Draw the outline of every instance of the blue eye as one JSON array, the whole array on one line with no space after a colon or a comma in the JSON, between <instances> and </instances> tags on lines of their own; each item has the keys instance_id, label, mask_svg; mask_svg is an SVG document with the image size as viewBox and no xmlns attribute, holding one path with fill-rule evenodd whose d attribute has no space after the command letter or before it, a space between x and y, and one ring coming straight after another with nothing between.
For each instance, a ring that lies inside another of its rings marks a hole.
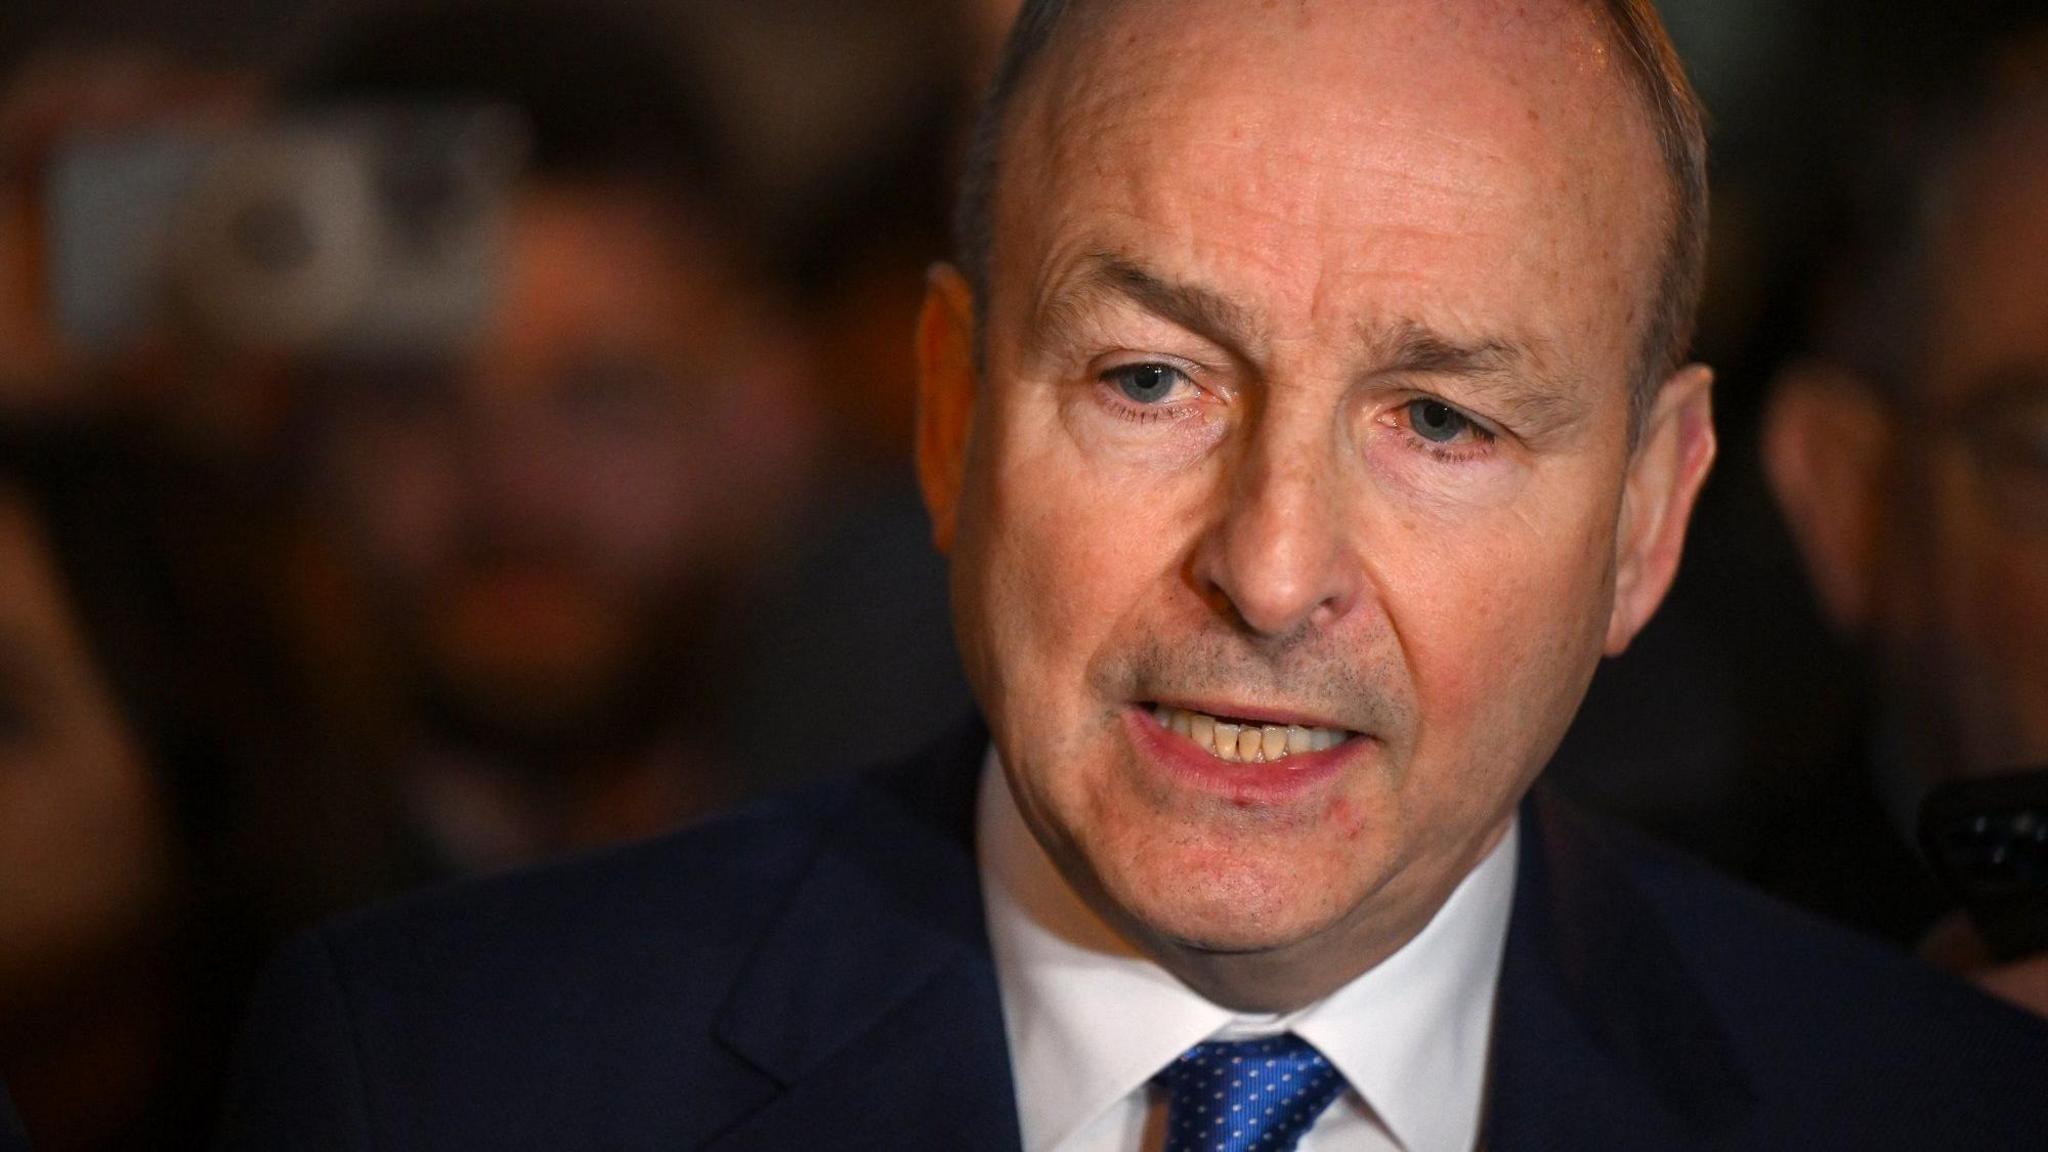
<instances>
[{"instance_id":1,"label":"blue eye","mask_svg":"<svg viewBox=\"0 0 2048 1152\"><path fill-rule=\"evenodd\" d=\"M1407 407L1410 424L1417 435L1432 443L1443 444L1451 443L1463 435L1476 431L1471 421L1449 405L1431 399L1417 399L1409 403Z\"/></svg>"},{"instance_id":2,"label":"blue eye","mask_svg":"<svg viewBox=\"0 0 2048 1152\"><path fill-rule=\"evenodd\" d=\"M1126 398L1139 405L1155 405L1168 398L1185 376L1183 372L1166 364L1149 362L1133 364L1111 369L1104 374L1104 378L1115 385Z\"/></svg>"}]
</instances>

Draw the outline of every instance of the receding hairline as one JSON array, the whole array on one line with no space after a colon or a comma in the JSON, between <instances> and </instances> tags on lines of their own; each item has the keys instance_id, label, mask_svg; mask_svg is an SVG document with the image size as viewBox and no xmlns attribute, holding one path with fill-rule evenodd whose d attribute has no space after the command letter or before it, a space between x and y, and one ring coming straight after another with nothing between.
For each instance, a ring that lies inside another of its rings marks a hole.
<instances>
[{"instance_id":1,"label":"receding hairline","mask_svg":"<svg viewBox=\"0 0 2048 1152\"><path fill-rule=\"evenodd\" d=\"M1622 72L1649 124L1666 177L1662 217L1664 230L1652 298L1630 366L1632 406L1640 417L1659 385L1687 359L1704 278L1707 202L1704 114L1651 0L1575 0L1592 8L1620 59ZM1025 0L986 98L970 144L955 214L955 254L975 294L978 330L985 328L995 249L996 194L1001 183L1002 151L1011 132L1019 96L1063 42L1129 0Z\"/></svg>"}]
</instances>

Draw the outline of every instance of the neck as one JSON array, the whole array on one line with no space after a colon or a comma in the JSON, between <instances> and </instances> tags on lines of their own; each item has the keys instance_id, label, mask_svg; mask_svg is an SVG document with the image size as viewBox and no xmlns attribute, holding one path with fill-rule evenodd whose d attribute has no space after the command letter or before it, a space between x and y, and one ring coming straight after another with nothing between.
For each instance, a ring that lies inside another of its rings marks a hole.
<instances>
[{"instance_id":1,"label":"neck","mask_svg":"<svg viewBox=\"0 0 2048 1152\"><path fill-rule=\"evenodd\" d=\"M674 737L633 752L563 758L543 770L475 748L424 747L401 768L401 784L414 817L465 870L487 870L524 863L555 852L640 838L662 832L705 810L723 798L708 761Z\"/></svg>"}]
</instances>

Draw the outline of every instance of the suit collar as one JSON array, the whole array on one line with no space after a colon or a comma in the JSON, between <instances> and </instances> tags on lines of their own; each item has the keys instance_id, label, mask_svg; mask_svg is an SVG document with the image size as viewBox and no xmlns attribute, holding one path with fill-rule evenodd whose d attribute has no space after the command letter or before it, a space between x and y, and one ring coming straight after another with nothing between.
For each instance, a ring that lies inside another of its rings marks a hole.
<instances>
[{"instance_id":1,"label":"suit collar","mask_svg":"<svg viewBox=\"0 0 2048 1152\"><path fill-rule=\"evenodd\" d=\"M806 877L762 941L715 1027L722 1044L781 1084L783 1092L733 1126L712 1146L727 1150L805 1146L827 1131L848 1146L1017 1148L1019 1138L1012 1077L973 847L976 785L988 734L976 721L912 762L850 787L840 818L824 831ZM1694 982L1654 908L1598 834L1541 786L1524 805L1516 894L1501 975L1485 1146L1495 1152L1562 1147L1677 1149L1700 1146L1746 1117L1756 1096L1713 1007Z\"/></svg>"},{"instance_id":2,"label":"suit collar","mask_svg":"<svg viewBox=\"0 0 2048 1152\"><path fill-rule=\"evenodd\" d=\"M1649 899L1636 888L1600 837L1547 788L1540 787L1525 804L1521 870L1503 970L1497 1020L1488 1147L1498 1152L1567 1146L1660 1149L1693 1147L1739 1123L1755 1104L1755 1092L1712 1005L1693 980Z\"/></svg>"},{"instance_id":3,"label":"suit collar","mask_svg":"<svg viewBox=\"0 0 2048 1152\"><path fill-rule=\"evenodd\" d=\"M721 1043L783 1085L783 1093L728 1132L715 1148L803 1147L827 1131L846 1146L1005 1148L1018 1142L1012 1082L972 843L975 787L987 734L977 721L903 767L852 785L840 818L825 831L805 878L764 939L715 1026Z\"/></svg>"}]
</instances>

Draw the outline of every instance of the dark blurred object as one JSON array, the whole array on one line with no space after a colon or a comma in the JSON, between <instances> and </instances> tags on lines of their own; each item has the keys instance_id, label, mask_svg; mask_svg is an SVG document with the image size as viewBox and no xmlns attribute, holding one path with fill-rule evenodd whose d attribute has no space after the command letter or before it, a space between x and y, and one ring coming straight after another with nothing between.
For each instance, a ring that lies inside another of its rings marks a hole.
<instances>
[{"instance_id":1,"label":"dark blurred object","mask_svg":"<svg viewBox=\"0 0 2048 1152\"><path fill-rule=\"evenodd\" d=\"M2048 767L1977 779L1950 781L1934 789L1921 806L1920 843L1944 883L1966 909L1996 961L2007 962L2048 949Z\"/></svg>"},{"instance_id":2,"label":"dark blurred object","mask_svg":"<svg viewBox=\"0 0 2048 1152\"><path fill-rule=\"evenodd\" d=\"M508 194L521 162L523 127L506 108L369 108L225 132L191 126L81 135L62 142L50 163L44 207L56 318L65 336L89 354L108 359L172 318L227 343L256 347L448 347L472 337L490 312L508 222Z\"/></svg>"}]
</instances>

